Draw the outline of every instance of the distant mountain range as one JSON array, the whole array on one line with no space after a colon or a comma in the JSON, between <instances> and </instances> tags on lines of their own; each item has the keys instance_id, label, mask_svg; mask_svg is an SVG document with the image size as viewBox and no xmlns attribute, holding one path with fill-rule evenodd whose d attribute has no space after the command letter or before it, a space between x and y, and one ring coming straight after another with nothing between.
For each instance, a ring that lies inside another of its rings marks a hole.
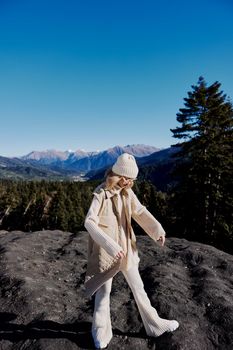
<instances>
[{"instance_id":1,"label":"distant mountain range","mask_svg":"<svg viewBox=\"0 0 233 350\"><path fill-rule=\"evenodd\" d=\"M117 146L101 151L86 152L82 150L78 150L74 152L68 151L64 151L50 150L38 152L34 151L26 155L19 158L14 158L0 157L0 178L29 180L34 179L63 180L84 181L90 179L102 179L107 168L112 166L119 155L125 152L129 153L135 156L139 169L139 179L147 179L154 183L158 189L166 190L168 185L171 181L170 172L174 165L175 159L172 155L176 152L176 148L172 147L165 149L161 149L151 146L140 144L135 145Z\"/></svg>"},{"instance_id":2,"label":"distant mountain range","mask_svg":"<svg viewBox=\"0 0 233 350\"><path fill-rule=\"evenodd\" d=\"M74 152L67 151L63 152L58 151L54 150L49 150L41 152L36 152L34 151L20 158L23 160L26 160L32 164L49 165L50 168L57 170L60 168L73 171L85 173L92 170L96 170L112 165L116 160L119 155L125 152L132 154L136 157L143 157L159 151L161 149L151 146L136 144L138 145L116 146L103 151L86 152L82 150L78 150Z\"/></svg>"}]
</instances>

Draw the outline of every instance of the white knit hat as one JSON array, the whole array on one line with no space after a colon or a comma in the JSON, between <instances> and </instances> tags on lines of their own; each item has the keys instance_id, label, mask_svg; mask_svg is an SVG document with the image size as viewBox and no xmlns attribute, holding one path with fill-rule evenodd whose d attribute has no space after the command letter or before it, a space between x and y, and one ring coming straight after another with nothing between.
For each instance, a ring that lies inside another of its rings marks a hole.
<instances>
[{"instance_id":1,"label":"white knit hat","mask_svg":"<svg viewBox=\"0 0 233 350\"><path fill-rule=\"evenodd\" d=\"M134 156L127 153L124 153L119 156L118 156L117 160L113 166L112 165L112 170L115 174L127 177L132 179L136 179L139 170L138 168Z\"/></svg>"}]
</instances>

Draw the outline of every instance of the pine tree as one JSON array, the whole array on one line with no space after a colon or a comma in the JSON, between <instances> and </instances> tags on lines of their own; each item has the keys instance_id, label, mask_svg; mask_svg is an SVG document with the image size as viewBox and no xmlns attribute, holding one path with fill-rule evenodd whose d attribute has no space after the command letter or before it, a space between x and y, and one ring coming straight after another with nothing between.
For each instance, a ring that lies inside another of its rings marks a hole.
<instances>
[{"instance_id":1,"label":"pine tree","mask_svg":"<svg viewBox=\"0 0 233 350\"><path fill-rule=\"evenodd\" d=\"M221 84L217 81L208 87L203 77L200 77L196 86L192 85L192 91L188 92L188 97L184 99L185 108L181 108L177 114L177 121L182 125L171 130L174 137L180 139L181 142L172 146L179 147L179 151L175 154L177 163L174 173L177 179L177 184L175 191L174 200L177 208L176 217L179 229L183 231L183 235L198 239L211 244L217 245L221 248L228 243L233 242L232 231L232 192L230 186L233 166L232 155L233 128L233 111L232 104L220 88Z\"/></svg>"}]
</instances>

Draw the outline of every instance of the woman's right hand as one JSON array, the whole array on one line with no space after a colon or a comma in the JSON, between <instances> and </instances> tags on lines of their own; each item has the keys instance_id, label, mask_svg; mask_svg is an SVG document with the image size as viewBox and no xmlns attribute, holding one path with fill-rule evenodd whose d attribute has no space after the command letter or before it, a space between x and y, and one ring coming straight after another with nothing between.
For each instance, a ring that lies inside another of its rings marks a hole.
<instances>
[{"instance_id":1,"label":"woman's right hand","mask_svg":"<svg viewBox=\"0 0 233 350\"><path fill-rule=\"evenodd\" d=\"M124 256L125 258L125 254L123 250L122 250L116 254L115 258L121 258L121 260Z\"/></svg>"}]
</instances>

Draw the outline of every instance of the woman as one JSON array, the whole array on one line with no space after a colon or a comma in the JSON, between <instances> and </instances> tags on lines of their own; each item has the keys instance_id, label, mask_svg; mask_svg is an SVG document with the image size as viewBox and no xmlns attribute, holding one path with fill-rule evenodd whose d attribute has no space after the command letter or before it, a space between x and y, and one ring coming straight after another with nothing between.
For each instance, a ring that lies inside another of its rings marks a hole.
<instances>
[{"instance_id":1,"label":"woman","mask_svg":"<svg viewBox=\"0 0 233 350\"><path fill-rule=\"evenodd\" d=\"M134 156L124 152L117 160L111 169L107 171L105 181L95 189L93 199L85 220L85 227L89 233L88 250L88 261L85 282L86 296L91 297L95 292L95 302L92 326L92 334L96 348L106 348L113 335L112 332L110 312L110 295L113 277L121 270L132 291L144 325L147 335L155 337L160 336L162 333L174 331L180 324L175 320L168 320L160 318L155 308L153 308L147 295L144 289L144 285L138 270L139 259L135 235L131 225L131 217L137 222L154 241L159 241L163 247L165 240L165 232L161 225L147 209L139 201L132 189L135 180L138 174L138 168Z\"/></svg>"}]
</instances>

